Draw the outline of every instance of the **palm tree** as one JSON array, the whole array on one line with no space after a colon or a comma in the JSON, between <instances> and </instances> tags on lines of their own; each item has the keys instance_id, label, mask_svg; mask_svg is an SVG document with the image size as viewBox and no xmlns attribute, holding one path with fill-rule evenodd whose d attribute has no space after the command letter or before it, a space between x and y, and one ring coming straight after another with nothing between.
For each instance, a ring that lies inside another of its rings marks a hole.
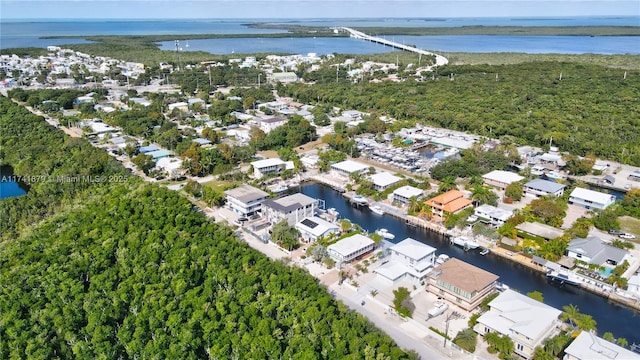
<instances>
[{"instance_id":1,"label":"palm tree","mask_svg":"<svg viewBox=\"0 0 640 360\"><path fill-rule=\"evenodd\" d=\"M497 204L498 196L490 189L482 185L478 185L473 188L472 193L472 198L474 201L474 205L487 204L496 206Z\"/></svg>"},{"instance_id":2,"label":"palm tree","mask_svg":"<svg viewBox=\"0 0 640 360\"><path fill-rule=\"evenodd\" d=\"M576 319L576 323L577 325L580 329L585 331L596 330L596 328L597 322L593 319L591 315L584 314L580 314L578 318Z\"/></svg>"},{"instance_id":3,"label":"palm tree","mask_svg":"<svg viewBox=\"0 0 640 360\"><path fill-rule=\"evenodd\" d=\"M627 342L626 338L618 338L617 340L617 344L622 347L625 348L628 346L628 340Z\"/></svg>"},{"instance_id":4,"label":"palm tree","mask_svg":"<svg viewBox=\"0 0 640 360\"><path fill-rule=\"evenodd\" d=\"M576 321L579 317L581 315L577 306L572 304L567 305L563 306L563 312L561 316L561 320L565 321L569 321L570 325L574 328L576 327Z\"/></svg>"},{"instance_id":5,"label":"palm tree","mask_svg":"<svg viewBox=\"0 0 640 360\"><path fill-rule=\"evenodd\" d=\"M474 330L470 328L465 329L460 331L456 336L454 340L454 343L466 350L472 353L475 352L475 349L477 341L477 335Z\"/></svg>"}]
</instances>

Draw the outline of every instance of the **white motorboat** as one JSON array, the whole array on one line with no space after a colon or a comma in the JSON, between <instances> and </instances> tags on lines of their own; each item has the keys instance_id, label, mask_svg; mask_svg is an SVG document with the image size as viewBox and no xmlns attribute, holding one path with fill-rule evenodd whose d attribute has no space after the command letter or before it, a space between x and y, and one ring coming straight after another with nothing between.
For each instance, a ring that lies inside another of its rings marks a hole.
<instances>
[{"instance_id":1,"label":"white motorboat","mask_svg":"<svg viewBox=\"0 0 640 360\"><path fill-rule=\"evenodd\" d=\"M447 255L445 254L441 254L437 257L436 262L436 263L441 265L442 264L450 259L451 258Z\"/></svg>"},{"instance_id":2,"label":"white motorboat","mask_svg":"<svg viewBox=\"0 0 640 360\"><path fill-rule=\"evenodd\" d=\"M484 255L483 256L489 253L491 251L487 248L483 248L480 252L480 255Z\"/></svg>"},{"instance_id":3,"label":"white motorboat","mask_svg":"<svg viewBox=\"0 0 640 360\"><path fill-rule=\"evenodd\" d=\"M395 237L395 235L391 233L386 229L384 228L382 228L375 231L376 234L381 236L385 239L394 239Z\"/></svg>"},{"instance_id":4,"label":"white motorboat","mask_svg":"<svg viewBox=\"0 0 640 360\"><path fill-rule=\"evenodd\" d=\"M369 206L369 209L374 213L380 215L384 215L384 211L381 207L376 205L377 206Z\"/></svg>"},{"instance_id":5,"label":"white motorboat","mask_svg":"<svg viewBox=\"0 0 640 360\"><path fill-rule=\"evenodd\" d=\"M429 318L435 317L445 312L448 308L448 304L442 301L439 300L434 303L434 307L429 310L428 313Z\"/></svg>"},{"instance_id":6,"label":"white motorboat","mask_svg":"<svg viewBox=\"0 0 640 360\"><path fill-rule=\"evenodd\" d=\"M501 292L507 290L511 288L507 285L501 282L497 282L496 285L496 289Z\"/></svg>"},{"instance_id":7,"label":"white motorboat","mask_svg":"<svg viewBox=\"0 0 640 360\"><path fill-rule=\"evenodd\" d=\"M480 245L475 239L463 236L458 236L452 238L451 242L457 245L462 247L467 250L472 250L478 248Z\"/></svg>"}]
</instances>

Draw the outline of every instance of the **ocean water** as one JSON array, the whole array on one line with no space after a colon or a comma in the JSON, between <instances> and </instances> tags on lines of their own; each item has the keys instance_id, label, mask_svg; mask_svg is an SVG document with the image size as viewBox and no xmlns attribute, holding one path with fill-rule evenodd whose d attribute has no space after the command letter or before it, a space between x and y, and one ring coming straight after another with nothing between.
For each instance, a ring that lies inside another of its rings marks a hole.
<instances>
[{"instance_id":1,"label":"ocean water","mask_svg":"<svg viewBox=\"0 0 640 360\"><path fill-rule=\"evenodd\" d=\"M316 26L387 27L433 27L492 26L640 26L640 16L630 17L523 18L461 18L441 19L419 18L365 19L279 19L143 20L0 20L0 48L39 47L86 42L82 39L41 39L44 36L123 35L248 34L244 39L210 39L189 41L190 47L182 50L187 51L201 50L217 54L268 52L297 54L315 52L319 54L338 53L376 53L394 51L383 46L342 38L264 39L252 38L251 35L269 33L281 33L285 30L251 28L250 23L263 23ZM395 40L409 43L425 49L456 52L514 52L537 53L588 53L611 54L640 53L640 37L613 36L609 37L523 36L449 35L445 36L396 36ZM174 42L160 43L162 49L175 50Z\"/></svg>"}]
</instances>

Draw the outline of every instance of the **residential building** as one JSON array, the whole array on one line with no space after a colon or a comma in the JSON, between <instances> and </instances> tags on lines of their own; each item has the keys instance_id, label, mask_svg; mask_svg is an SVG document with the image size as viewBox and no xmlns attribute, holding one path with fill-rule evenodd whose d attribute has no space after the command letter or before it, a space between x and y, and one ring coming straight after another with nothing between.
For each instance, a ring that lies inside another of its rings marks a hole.
<instances>
[{"instance_id":1,"label":"residential building","mask_svg":"<svg viewBox=\"0 0 640 360\"><path fill-rule=\"evenodd\" d=\"M427 290L445 299L467 311L471 311L477 307L488 296L496 291L498 276L489 272L457 259L453 258L436 267L429 275Z\"/></svg>"},{"instance_id":2,"label":"residential building","mask_svg":"<svg viewBox=\"0 0 640 360\"><path fill-rule=\"evenodd\" d=\"M565 355L562 360L636 360L640 359L640 354L631 351L597 336L593 332L582 331L571 343L564 351Z\"/></svg>"},{"instance_id":3,"label":"residential building","mask_svg":"<svg viewBox=\"0 0 640 360\"><path fill-rule=\"evenodd\" d=\"M341 267L343 263L351 261L371 251L375 248L375 242L371 239L361 234L357 234L341 240L327 247L327 251L331 259L335 261L338 267Z\"/></svg>"},{"instance_id":4,"label":"residential building","mask_svg":"<svg viewBox=\"0 0 640 360\"><path fill-rule=\"evenodd\" d=\"M212 143L210 140L202 138L194 138L192 141L201 145L201 146L205 146L213 144Z\"/></svg>"},{"instance_id":5,"label":"residential building","mask_svg":"<svg viewBox=\"0 0 640 360\"><path fill-rule=\"evenodd\" d=\"M274 225L284 219L286 219L289 225L292 226L306 218L315 216L318 209L318 200L310 197L301 193L297 193L276 199L268 199L263 201L262 206L262 214L265 219Z\"/></svg>"},{"instance_id":6,"label":"residential building","mask_svg":"<svg viewBox=\"0 0 640 360\"><path fill-rule=\"evenodd\" d=\"M156 163L156 168L157 168L164 172L170 177L179 177L182 173L182 166L183 162L180 158L172 157L166 157L159 159Z\"/></svg>"},{"instance_id":7,"label":"residential building","mask_svg":"<svg viewBox=\"0 0 640 360\"><path fill-rule=\"evenodd\" d=\"M460 191L456 190L451 190L447 192L430 199L426 201L426 204L432 208L434 213L442 217L444 216L444 213L456 213L465 209L472 206L472 201L464 197L464 193Z\"/></svg>"},{"instance_id":8,"label":"residential building","mask_svg":"<svg viewBox=\"0 0 640 360\"><path fill-rule=\"evenodd\" d=\"M165 149L159 149L161 150L150 151L152 152L147 152L146 155L152 156L152 161L156 162L161 159L165 158L170 156L174 154L169 150Z\"/></svg>"},{"instance_id":9,"label":"residential building","mask_svg":"<svg viewBox=\"0 0 640 360\"><path fill-rule=\"evenodd\" d=\"M540 165L547 169L555 170L565 166L566 162L563 160L561 155L554 151L554 152L545 153L536 158Z\"/></svg>"},{"instance_id":10,"label":"residential building","mask_svg":"<svg viewBox=\"0 0 640 360\"><path fill-rule=\"evenodd\" d=\"M628 251L623 249L612 246L605 243L600 239L596 237L589 237L585 238L577 238L572 240L569 244L566 251L568 257L583 261L587 263L601 266L606 265L612 266L614 267L622 263L628 254Z\"/></svg>"},{"instance_id":11,"label":"residential building","mask_svg":"<svg viewBox=\"0 0 640 360\"><path fill-rule=\"evenodd\" d=\"M225 191L226 197L226 205L235 213L243 217L251 216L259 212L261 208L262 202L268 198L268 193L265 192L259 189L245 184L239 187Z\"/></svg>"},{"instance_id":12,"label":"residential building","mask_svg":"<svg viewBox=\"0 0 640 360\"><path fill-rule=\"evenodd\" d=\"M257 180L264 176L272 174L279 174L286 169L286 163L278 158L269 158L256 161L249 163L252 165L254 172L254 176Z\"/></svg>"},{"instance_id":13,"label":"residential building","mask_svg":"<svg viewBox=\"0 0 640 360\"><path fill-rule=\"evenodd\" d=\"M478 318L478 323L474 326L474 330L483 336L490 332L495 332L509 337L514 343L515 353L527 359L531 359L536 347L542 345L545 340L556 335L561 324L557 317L563 312L527 296L508 289L489 303L490 310Z\"/></svg>"},{"instance_id":14,"label":"residential building","mask_svg":"<svg viewBox=\"0 0 640 360\"><path fill-rule=\"evenodd\" d=\"M516 226L517 230L530 235L540 237L546 240L552 240L557 238L563 235L564 231L548 225L536 222L524 222Z\"/></svg>"},{"instance_id":15,"label":"residential building","mask_svg":"<svg viewBox=\"0 0 640 360\"><path fill-rule=\"evenodd\" d=\"M186 102L177 102L168 105L168 111L171 112L176 109L180 110L181 111L186 112L190 109L188 109L189 104Z\"/></svg>"},{"instance_id":16,"label":"residential building","mask_svg":"<svg viewBox=\"0 0 640 360\"><path fill-rule=\"evenodd\" d=\"M151 144L147 146L143 146L138 149L139 153L146 154L155 151L160 150L162 149L158 146L154 144Z\"/></svg>"},{"instance_id":17,"label":"residential building","mask_svg":"<svg viewBox=\"0 0 640 360\"><path fill-rule=\"evenodd\" d=\"M570 193L569 204L576 204L584 207L587 209L596 209L603 210L614 203L616 200L615 196L608 194L596 191L578 187L577 187Z\"/></svg>"},{"instance_id":18,"label":"residential building","mask_svg":"<svg viewBox=\"0 0 640 360\"><path fill-rule=\"evenodd\" d=\"M419 200L425 195L422 189L421 189L406 185L396 189L393 192L393 201L403 205L409 205L412 198Z\"/></svg>"},{"instance_id":19,"label":"residential building","mask_svg":"<svg viewBox=\"0 0 640 360\"><path fill-rule=\"evenodd\" d=\"M335 175L344 177L348 177L353 173L357 173L362 174L368 172L370 166L366 164L351 160L347 160L337 163L331 165L331 172Z\"/></svg>"},{"instance_id":20,"label":"residential building","mask_svg":"<svg viewBox=\"0 0 640 360\"><path fill-rule=\"evenodd\" d=\"M424 280L435 264L435 257L436 249L430 246L411 238L407 238L402 241L390 247L386 252L386 256L387 262L375 270L377 276L395 283L408 277L417 282Z\"/></svg>"},{"instance_id":21,"label":"residential building","mask_svg":"<svg viewBox=\"0 0 640 360\"><path fill-rule=\"evenodd\" d=\"M498 228L502 226L509 218L513 216L513 211L501 209L491 205L484 204L474 209L474 215L478 217L480 221L493 227Z\"/></svg>"},{"instance_id":22,"label":"residential building","mask_svg":"<svg viewBox=\"0 0 640 360\"><path fill-rule=\"evenodd\" d=\"M370 175L370 181L373 183L375 190L383 191L397 183L403 179L388 172L382 172Z\"/></svg>"},{"instance_id":23,"label":"residential building","mask_svg":"<svg viewBox=\"0 0 640 360\"><path fill-rule=\"evenodd\" d=\"M325 220L316 216L312 216L304 219L301 221L295 224L295 228L299 231L301 236L305 241L310 242L314 242L320 238L325 238L333 234L337 234L340 230L339 226L331 222Z\"/></svg>"},{"instance_id":24,"label":"residential building","mask_svg":"<svg viewBox=\"0 0 640 360\"><path fill-rule=\"evenodd\" d=\"M272 83L288 83L295 82L299 79L295 72L279 72L281 73L277 73L267 74L267 81L271 82Z\"/></svg>"},{"instance_id":25,"label":"residential building","mask_svg":"<svg viewBox=\"0 0 640 360\"><path fill-rule=\"evenodd\" d=\"M282 118L276 117L271 117L273 118L263 119L259 120L259 125L260 129L267 133L267 134L274 129L287 123L287 120Z\"/></svg>"},{"instance_id":26,"label":"residential building","mask_svg":"<svg viewBox=\"0 0 640 360\"><path fill-rule=\"evenodd\" d=\"M636 295L636 297L640 296L640 273L636 273L630 277L627 284L628 286L627 291L635 295Z\"/></svg>"},{"instance_id":27,"label":"residential building","mask_svg":"<svg viewBox=\"0 0 640 360\"><path fill-rule=\"evenodd\" d=\"M524 185L523 190L525 195L533 196L537 197L544 196L552 196L559 197L563 195L566 185L542 179L538 178L528 182Z\"/></svg>"},{"instance_id":28,"label":"residential building","mask_svg":"<svg viewBox=\"0 0 640 360\"><path fill-rule=\"evenodd\" d=\"M482 176L485 185L497 187L503 190L512 183L520 181L525 178L513 172L498 170L494 170Z\"/></svg>"}]
</instances>

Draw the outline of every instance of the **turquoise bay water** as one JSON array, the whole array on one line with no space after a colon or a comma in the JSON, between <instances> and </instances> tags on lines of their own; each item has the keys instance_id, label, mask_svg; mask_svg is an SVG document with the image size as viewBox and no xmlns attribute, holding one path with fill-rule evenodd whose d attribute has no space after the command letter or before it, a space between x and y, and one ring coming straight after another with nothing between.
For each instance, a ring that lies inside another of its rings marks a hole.
<instances>
[{"instance_id":1,"label":"turquoise bay water","mask_svg":"<svg viewBox=\"0 0 640 360\"><path fill-rule=\"evenodd\" d=\"M481 26L640 26L640 16L630 17L523 18L453 18L447 19L413 18L391 19L307 19L293 20L289 19L171 20L17 20L0 20L0 48L39 47L86 42L82 39L42 39L41 36L126 35L247 34L245 39L206 39L189 41L189 48L182 48L189 51L199 50L219 54L263 52L301 54L312 52L320 54L339 53L381 53L395 50L383 46L345 38L288 38L268 39L254 38L250 35L270 33L281 33L285 30L251 28L249 24L262 23L315 26L386 27L446 27ZM537 53L561 53L640 54L640 37L621 36L601 37L575 36L522 36L480 35L448 35L444 36L386 36L386 38L415 45L423 49L454 52L514 52ZM163 50L174 50L176 45L171 41L160 43Z\"/></svg>"}]
</instances>

